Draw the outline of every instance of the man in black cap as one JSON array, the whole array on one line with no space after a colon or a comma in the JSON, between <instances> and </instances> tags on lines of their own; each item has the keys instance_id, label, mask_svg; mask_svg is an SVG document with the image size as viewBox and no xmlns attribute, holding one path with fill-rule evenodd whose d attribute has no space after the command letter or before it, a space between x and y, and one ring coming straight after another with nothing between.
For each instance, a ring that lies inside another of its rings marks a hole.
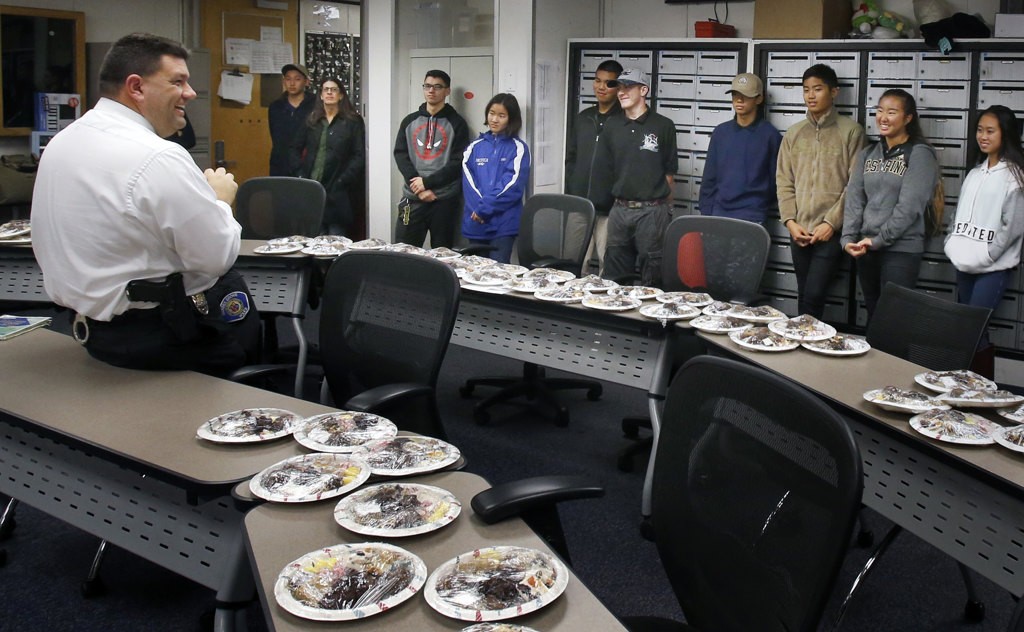
<instances>
[{"instance_id":1,"label":"man in black cap","mask_svg":"<svg viewBox=\"0 0 1024 632\"><path fill-rule=\"evenodd\" d=\"M293 164L289 149L297 134L301 133L302 127L312 110L316 97L306 90L309 84L308 71L302 64L288 64L282 67L282 82L284 93L268 106L268 119L272 145L269 169L269 176L295 176L298 165Z\"/></svg>"}]
</instances>

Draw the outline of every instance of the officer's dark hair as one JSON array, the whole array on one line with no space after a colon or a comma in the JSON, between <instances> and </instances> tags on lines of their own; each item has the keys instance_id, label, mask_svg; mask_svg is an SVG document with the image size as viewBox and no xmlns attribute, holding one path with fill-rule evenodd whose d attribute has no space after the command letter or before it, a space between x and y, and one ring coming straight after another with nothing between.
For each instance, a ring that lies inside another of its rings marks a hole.
<instances>
[{"instance_id":1,"label":"officer's dark hair","mask_svg":"<svg viewBox=\"0 0 1024 632\"><path fill-rule=\"evenodd\" d=\"M487 114L493 105L498 104L502 105L507 111L508 115L508 125L504 130L503 134L509 137L517 137L522 127L522 120L521 109L515 96L508 93L497 93L486 105L485 112L484 125L487 126Z\"/></svg>"},{"instance_id":2,"label":"officer's dark hair","mask_svg":"<svg viewBox=\"0 0 1024 632\"><path fill-rule=\"evenodd\" d=\"M614 59L604 60L595 70L614 73L617 76L622 73L623 69L622 65Z\"/></svg>"},{"instance_id":3,"label":"officer's dark hair","mask_svg":"<svg viewBox=\"0 0 1024 632\"><path fill-rule=\"evenodd\" d=\"M802 80L804 82L813 77L819 79L831 89L835 89L839 87L837 76L835 72L830 66L823 64L815 64L810 67L803 73Z\"/></svg>"},{"instance_id":4,"label":"officer's dark hair","mask_svg":"<svg viewBox=\"0 0 1024 632\"><path fill-rule=\"evenodd\" d=\"M429 78L433 78L441 80L444 84L445 88L449 88L451 84L451 80L449 74L444 71L437 69L426 71L425 80Z\"/></svg>"},{"instance_id":5,"label":"officer's dark hair","mask_svg":"<svg viewBox=\"0 0 1024 632\"><path fill-rule=\"evenodd\" d=\"M178 42L159 36L147 33L133 33L119 39L106 54L100 67L99 85L101 96L111 97L116 95L130 75L135 74L145 77L158 71L161 65L161 58L165 55L188 61L189 51Z\"/></svg>"}]
</instances>

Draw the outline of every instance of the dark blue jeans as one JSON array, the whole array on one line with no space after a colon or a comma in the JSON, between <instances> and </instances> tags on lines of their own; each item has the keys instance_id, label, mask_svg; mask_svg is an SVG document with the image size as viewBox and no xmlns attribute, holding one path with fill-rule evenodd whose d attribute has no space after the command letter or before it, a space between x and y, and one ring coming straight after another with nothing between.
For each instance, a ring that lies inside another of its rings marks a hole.
<instances>
[{"instance_id":1,"label":"dark blue jeans","mask_svg":"<svg viewBox=\"0 0 1024 632\"><path fill-rule=\"evenodd\" d=\"M483 255L502 263L510 263L511 256L516 236L511 236L497 237L491 240L469 240L470 244L479 245L492 245L496 249Z\"/></svg>"},{"instance_id":2,"label":"dark blue jeans","mask_svg":"<svg viewBox=\"0 0 1024 632\"><path fill-rule=\"evenodd\" d=\"M889 282L912 289L916 285L923 253L892 252L886 249L870 251L856 260L857 275L864 296L869 323L873 314L883 287Z\"/></svg>"},{"instance_id":3,"label":"dark blue jeans","mask_svg":"<svg viewBox=\"0 0 1024 632\"><path fill-rule=\"evenodd\" d=\"M808 314L820 319L823 315L827 288L835 275L840 263L842 251L839 245L839 234L826 241L803 247L791 240L791 254L798 286L798 309L800 314Z\"/></svg>"},{"instance_id":4,"label":"dark blue jeans","mask_svg":"<svg viewBox=\"0 0 1024 632\"><path fill-rule=\"evenodd\" d=\"M957 272L957 299L959 303L988 308L993 310L997 308L1003 297L1012 269L1006 269L987 273L975 274ZM979 350L987 347L990 343L986 329L979 343Z\"/></svg>"}]
</instances>

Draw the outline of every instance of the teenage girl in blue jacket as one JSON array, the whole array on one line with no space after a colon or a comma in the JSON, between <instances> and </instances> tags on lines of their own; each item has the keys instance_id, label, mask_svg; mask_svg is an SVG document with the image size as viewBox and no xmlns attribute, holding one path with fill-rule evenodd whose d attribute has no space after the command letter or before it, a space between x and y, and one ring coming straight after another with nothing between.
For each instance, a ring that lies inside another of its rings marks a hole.
<instances>
[{"instance_id":1,"label":"teenage girl in blue jacket","mask_svg":"<svg viewBox=\"0 0 1024 632\"><path fill-rule=\"evenodd\" d=\"M463 193L465 200L462 233L471 244L487 244L496 247L488 256L505 264L510 261L513 245L518 232L524 194L528 180L531 161L529 149L518 136L522 123L521 111L515 96L500 92L487 103L485 121L488 131L484 132L466 148L463 161Z\"/></svg>"}]
</instances>

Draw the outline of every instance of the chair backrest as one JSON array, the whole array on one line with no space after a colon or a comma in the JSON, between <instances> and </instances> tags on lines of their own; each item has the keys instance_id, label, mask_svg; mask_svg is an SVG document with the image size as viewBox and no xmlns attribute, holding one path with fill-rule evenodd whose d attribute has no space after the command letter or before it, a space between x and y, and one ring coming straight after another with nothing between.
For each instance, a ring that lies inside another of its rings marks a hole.
<instances>
[{"instance_id":1,"label":"chair backrest","mask_svg":"<svg viewBox=\"0 0 1024 632\"><path fill-rule=\"evenodd\" d=\"M659 554L688 623L701 630L736 632L753 630L799 632L815 630L842 562L862 495L861 458L852 433L840 416L807 390L767 370L723 358L703 356L687 362L676 375L668 392L653 474L652 523Z\"/></svg>"},{"instance_id":2,"label":"chair backrest","mask_svg":"<svg viewBox=\"0 0 1024 632\"><path fill-rule=\"evenodd\" d=\"M717 300L743 302L757 295L766 264L770 243L770 236L765 228L759 224L731 218L695 215L678 217L669 224L665 235L662 258L663 289L670 291L690 290L708 292Z\"/></svg>"},{"instance_id":3,"label":"chair backrest","mask_svg":"<svg viewBox=\"0 0 1024 632\"><path fill-rule=\"evenodd\" d=\"M336 259L326 274L322 298L320 332L320 350L325 376L335 403L340 406L351 397L364 390L389 384L413 383L435 387L439 371L450 340L458 310L460 293L458 280L454 270L442 262L423 256L394 252L348 252ZM401 428L434 434L429 427L415 426L414 420L391 419Z\"/></svg>"},{"instance_id":4,"label":"chair backrest","mask_svg":"<svg viewBox=\"0 0 1024 632\"><path fill-rule=\"evenodd\" d=\"M236 218L242 228L241 238L246 239L268 239L293 235L315 236L320 233L326 197L324 187L315 180L287 177L255 177L245 181L238 188L235 207Z\"/></svg>"},{"instance_id":5,"label":"chair backrest","mask_svg":"<svg viewBox=\"0 0 1024 632\"><path fill-rule=\"evenodd\" d=\"M866 333L866 339L872 347L935 371L965 369L969 368L991 313L991 309L960 304L935 297L888 282L883 289Z\"/></svg>"},{"instance_id":6,"label":"chair backrest","mask_svg":"<svg viewBox=\"0 0 1024 632\"><path fill-rule=\"evenodd\" d=\"M530 268L538 260L551 258L563 261L557 267L580 274L593 231L595 212L592 202L585 198L564 194L538 194L527 199L521 215L517 251L519 264Z\"/></svg>"}]
</instances>

